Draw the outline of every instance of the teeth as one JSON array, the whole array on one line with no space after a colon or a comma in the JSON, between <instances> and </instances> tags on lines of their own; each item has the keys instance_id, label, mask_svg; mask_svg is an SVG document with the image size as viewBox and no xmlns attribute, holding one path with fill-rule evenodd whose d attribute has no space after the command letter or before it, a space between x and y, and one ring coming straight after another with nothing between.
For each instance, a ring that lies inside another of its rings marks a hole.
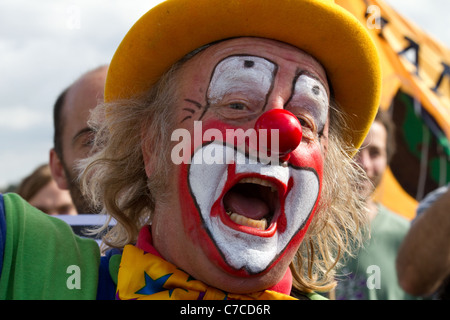
<instances>
[{"instance_id":1,"label":"teeth","mask_svg":"<svg viewBox=\"0 0 450 320\"><path fill-rule=\"evenodd\" d=\"M239 214L230 212L231 211L227 211L227 213L232 221L240 225L246 226L262 230L266 230L267 226L267 220L264 218L260 220L256 220L248 218Z\"/></svg>"},{"instance_id":2,"label":"teeth","mask_svg":"<svg viewBox=\"0 0 450 320\"><path fill-rule=\"evenodd\" d=\"M266 187L270 187L272 192L277 192L278 190L276 185L269 181L256 177L248 177L239 181L239 183L249 183L258 184Z\"/></svg>"}]
</instances>

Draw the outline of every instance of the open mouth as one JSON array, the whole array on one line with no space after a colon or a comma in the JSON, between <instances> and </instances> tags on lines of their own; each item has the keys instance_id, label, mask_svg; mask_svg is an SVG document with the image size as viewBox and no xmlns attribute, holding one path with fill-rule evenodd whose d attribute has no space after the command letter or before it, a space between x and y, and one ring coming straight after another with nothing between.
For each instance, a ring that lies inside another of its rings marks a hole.
<instances>
[{"instance_id":1,"label":"open mouth","mask_svg":"<svg viewBox=\"0 0 450 320\"><path fill-rule=\"evenodd\" d=\"M230 272L240 272L244 270L246 274L256 274L268 269L285 251L308 220L318 199L320 185L317 173L313 168L304 168L276 166L257 162L251 163L246 155L229 146L218 143L210 143L197 150L194 154L188 170L188 184L199 215L202 227L227 266L231 268ZM227 155L226 163L215 163L208 157L216 154Z\"/></svg>"},{"instance_id":2,"label":"open mouth","mask_svg":"<svg viewBox=\"0 0 450 320\"><path fill-rule=\"evenodd\" d=\"M225 210L231 221L239 225L260 230L267 230L278 215L280 207L279 191L277 185L273 182L257 177L247 177L238 181L231 189L227 191L223 198L223 205Z\"/></svg>"}]
</instances>

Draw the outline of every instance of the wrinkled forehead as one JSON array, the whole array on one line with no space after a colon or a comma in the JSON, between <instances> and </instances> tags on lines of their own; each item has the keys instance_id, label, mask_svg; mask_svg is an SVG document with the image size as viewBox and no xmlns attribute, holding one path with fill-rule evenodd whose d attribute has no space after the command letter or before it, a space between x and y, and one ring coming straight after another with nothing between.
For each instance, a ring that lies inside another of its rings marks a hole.
<instances>
[{"instance_id":1,"label":"wrinkled forehead","mask_svg":"<svg viewBox=\"0 0 450 320\"><path fill-rule=\"evenodd\" d=\"M284 74L289 73L296 75L301 72L321 82L330 97L330 89L325 69L315 58L304 51L288 44L273 40L261 38L242 37L233 39L225 40L211 45L194 56L192 59L197 67L201 66L201 70L210 71L227 58L234 56L253 56L262 58L268 61Z\"/></svg>"}]
</instances>

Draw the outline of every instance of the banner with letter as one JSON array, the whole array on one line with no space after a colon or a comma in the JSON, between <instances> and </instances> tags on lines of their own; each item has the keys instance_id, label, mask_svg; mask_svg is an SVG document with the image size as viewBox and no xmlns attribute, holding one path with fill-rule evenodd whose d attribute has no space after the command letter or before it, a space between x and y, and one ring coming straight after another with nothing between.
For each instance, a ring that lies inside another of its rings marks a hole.
<instances>
[{"instance_id":1,"label":"banner with letter","mask_svg":"<svg viewBox=\"0 0 450 320\"><path fill-rule=\"evenodd\" d=\"M377 192L377 198L390 209L410 218L414 217L417 204L426 194L450 181L450 50L436 39L402 16L382 0L336 0L337 4L341 5L357 17L368 29L379 50L382 62L383 78L383 93L381 107L390 111L396 124L396 137L397 151Z\"/></svg>"}]
</instances>

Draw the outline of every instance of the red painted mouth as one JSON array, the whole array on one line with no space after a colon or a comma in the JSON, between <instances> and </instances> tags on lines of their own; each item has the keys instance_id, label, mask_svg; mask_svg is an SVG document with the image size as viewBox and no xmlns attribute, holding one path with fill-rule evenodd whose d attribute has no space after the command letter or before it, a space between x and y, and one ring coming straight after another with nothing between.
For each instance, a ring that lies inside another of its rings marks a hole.
<instances>
[{"instance_id":1,"label":"red painted mouth","mask_svg":"<svg viewBox=\"0 0 450 320\"><path fill-rule=\"evenodd\" d=\"M214 261L228 272L237 276L246 276L266 272L288 253L297 248L303 237L318 201L320 192L320 177L314 168L306 166L274 166L258 162L254 163L244 154L234 148L217 143L208 145L194 154L193 159L197 161L199 157L233 154L232 161L221 163L194 161L183 171L188 179L187 189L193 201L184 217L187 229ZM304 157L300 159L311 159L311 157ZM186 203L181 203L183 209Z\"/></svg>"},{"instance_id":2,"label":"red painted mouth","mask_svg":"<svg viewBox=\"0 0 450 320\"><path fill-rule=\"evenodd\" d=\"M234 176L228 180L221 195L212 208L212 215L218 215L224 224L233 229L242 232L261 237L272 237L277 230L278 221L284 212L284 204L287 192L287 186L274 178L260 175L254 173L250 174L231 174ZM231 171L235 171L230 167Z\"/></svg>"}]
</instances>

